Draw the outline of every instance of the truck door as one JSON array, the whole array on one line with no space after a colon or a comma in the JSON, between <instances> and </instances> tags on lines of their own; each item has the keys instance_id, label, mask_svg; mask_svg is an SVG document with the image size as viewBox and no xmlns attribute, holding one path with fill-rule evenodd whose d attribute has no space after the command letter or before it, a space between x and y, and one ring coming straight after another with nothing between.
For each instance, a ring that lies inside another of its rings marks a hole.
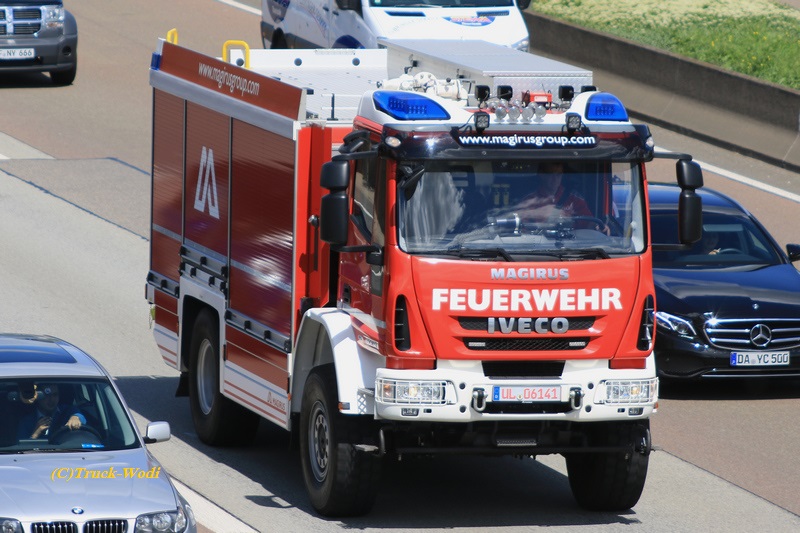
<instances>
[{"instance_id":1,"label":"truck door","mask_svg":"<svg viewBox=\"0 0 800 533\"><path fill-rule=\"evenodd\" d=\"M377 48L377 40L373 31L367 26L362 15L361 0L327 0L328 27L328 48Z\"/></svg>"},{"instance_id":2,"label":"truck door","mask_svg":"<svg viewBox=\"0 0 800 533\"><path fill-rule=\"evenodd\" d=\"M384 324L383 310L384 266L368 264L366 252L350 252L341 254L341 268L340 272L342 280L341 295L345 308L350 310L354 317L364 324L363 333L377 341L375 334L380 334L380 324ZM353 228L350 243L357 245L373 244L383 248L385 244L385 221L386 188L382 162L376 159L363 159L355 162L355 171L352 214Z\"/></svg>"}]
</instances>

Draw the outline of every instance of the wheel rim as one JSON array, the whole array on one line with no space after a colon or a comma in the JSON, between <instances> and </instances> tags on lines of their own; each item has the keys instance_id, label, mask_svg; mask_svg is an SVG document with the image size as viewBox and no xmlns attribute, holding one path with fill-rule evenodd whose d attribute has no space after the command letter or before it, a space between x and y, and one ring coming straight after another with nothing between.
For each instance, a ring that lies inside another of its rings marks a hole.
<instances>
[{"instance_id":1,"label":"wheel rim","mask_svg":"<svg viewBox=\"0 0 800 533\"><path fill-rule=\"evenodd\" d=\"M317 482L321 482L325 479L328 467L330 438L329 437L329 427L327 419L327 412L323 404L318 401L313 405L309 420L308 445L308 452L310 456L310 463L315 478Z\"/></svg>"},{"instance_id":2,"label":"wheel rim","mask_svg":"<svg viewBox=\"0 0 800 533\"><path fill-rule=\"evenodd\" d=\"M216 360L213 345L206 339L202 341L198 354L197 374L196 378L198 395L197 396L198 405L205 416L209 415L212 410L215 392Z\"/></svg>"}]
</instances>

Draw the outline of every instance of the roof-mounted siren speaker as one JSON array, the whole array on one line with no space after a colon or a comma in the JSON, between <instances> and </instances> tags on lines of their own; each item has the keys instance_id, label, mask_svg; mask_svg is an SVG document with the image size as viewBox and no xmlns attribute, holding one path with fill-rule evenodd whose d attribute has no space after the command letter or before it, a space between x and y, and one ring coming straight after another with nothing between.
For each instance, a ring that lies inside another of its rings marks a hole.
<instances>
[{"instance_id":1,"label":"roof-mounted siren speaker","mask_svg":"<svg viewBox=\"0 0 800 533\"><path fill-rule=\"evenodd\" d=\"M513 94L513 88L509 85L498 85L497 90L497 97L502 100L511 101Z\"/></svg>"},{"instance_id":2,"label":"roof-mounted siren speaker","mask_svg":"<svg viewBox=\"0 0 800 533\"><path fill-rule=\"evenodd\" d=\"M580 91L581 93L586 92L592 92L597 91L597 87L593 85L582 85Z\"/></svg>"}]
</instances>

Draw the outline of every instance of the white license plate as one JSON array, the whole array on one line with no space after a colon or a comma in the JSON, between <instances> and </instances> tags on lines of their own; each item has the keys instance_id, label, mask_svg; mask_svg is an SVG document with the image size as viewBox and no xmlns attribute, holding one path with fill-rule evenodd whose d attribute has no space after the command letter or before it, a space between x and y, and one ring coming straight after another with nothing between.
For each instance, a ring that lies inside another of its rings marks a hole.
<instances>
[{"instance_id":1,"label":"white license plate","mask_svg":"<svg viewBox=\"0 0 800 533\"><path fill-rule=\"evenodd\" d=\"M776 366L789 365L790 361L790 356L789 352L732 352L730 360L731 366Z\"/></svg>"},{"instance_id":2,"label":"white license plate","mask_svg":"<svg viewBox=\"0 0 800 533\"><path fill-rule=\"evenodd\" d=\"M560 401L561 397L561 386L493 386L492 402L539 402Z\"/></svg>"},{"instance_id":3,"label":"white license plate","mask_svg":"<svg viewBox=\"0 0 800 533\"><path fill-rule=\"evenodd\" d=\"M12 60L16 59L21 60L27 59L31 59L35 57L35 50L32 48L12 48L10 49L0 49L0 59Z\"/></svg>"}]
</instances>

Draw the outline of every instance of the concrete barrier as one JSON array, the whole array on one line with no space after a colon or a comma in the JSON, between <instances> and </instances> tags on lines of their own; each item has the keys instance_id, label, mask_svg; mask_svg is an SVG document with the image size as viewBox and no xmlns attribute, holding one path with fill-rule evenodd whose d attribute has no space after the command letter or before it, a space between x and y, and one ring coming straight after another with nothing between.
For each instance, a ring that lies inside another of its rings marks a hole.
<instances>
[{"instance_id":1,"label":"concrete barrier","mask_svg":"<svg viewBox=\"0 0 800 533\"><path fill-rule=\"evenodd\" d=\"M634 117L800 172L800 91L791 89L721 69L709 64L685 58L538 14L524 12L532 39L531 52L551 57L593 70L595 83L599 88L617 94Z\"/></svg>"}]
</instances>

